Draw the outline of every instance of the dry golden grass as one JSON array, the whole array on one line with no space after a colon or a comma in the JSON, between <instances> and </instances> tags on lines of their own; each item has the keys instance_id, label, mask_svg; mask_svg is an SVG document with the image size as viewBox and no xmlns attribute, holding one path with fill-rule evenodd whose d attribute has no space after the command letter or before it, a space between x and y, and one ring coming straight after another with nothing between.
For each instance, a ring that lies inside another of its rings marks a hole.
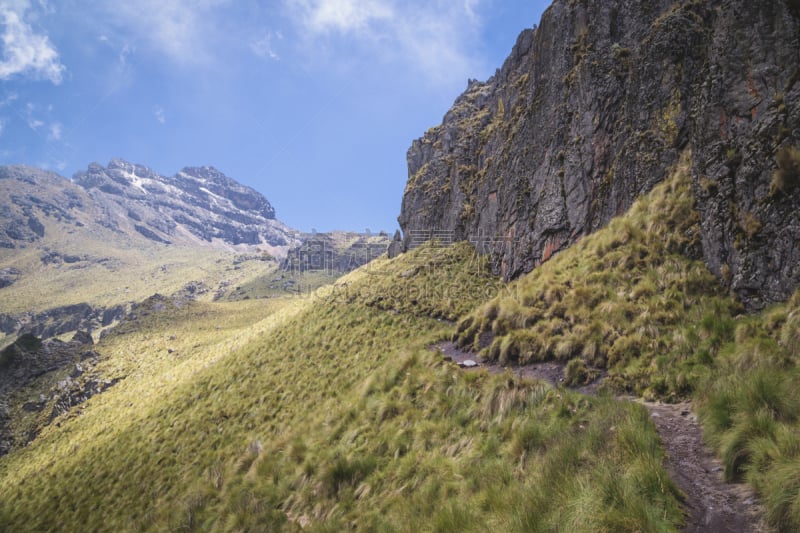
<instances>
[{"instance_id":1,"label":"dry golden grass","mask_svg":"<svg viewBox=\"0 0 800 533\"><path fill-rule=\"evenodd\" d=\"M428 283L446 283L435 272L478 284L493 278L471 265L469 248L461 245L445 249L421 250L392 261L384 260L345 277L337 287L317 290L313 297L231 302L201 302L142 313L138 322L124 324L97 347L104 354L103 373L126 378L103 395L93 398L43 433L31 446L0 459L0 522L15 531L282 531L296 531L302 523L317 531L361 530L365 531L460 530L547 531L562 528L578 531L620 530L674 531L681 519L675 488L667 478L654 428L643 408L605 398L591 399L511 376L461 372L426 347L447 334L451 326L425 313L447 316L482 301L467 282L453 297L464 303L417 299L417 304L405 303L402 294L420 293ZM376 300L377 287L395 288L389 300Z\"/></svg>"}]
</instances>

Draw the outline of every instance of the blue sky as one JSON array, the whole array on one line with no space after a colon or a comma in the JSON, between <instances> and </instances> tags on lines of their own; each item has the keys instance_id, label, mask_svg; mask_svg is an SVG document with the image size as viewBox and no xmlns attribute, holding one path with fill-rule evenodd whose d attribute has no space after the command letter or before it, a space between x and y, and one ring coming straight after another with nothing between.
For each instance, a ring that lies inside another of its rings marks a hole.
<instances>
[{"instance_id":1,"label":"blue sky","mask_svg":"<svg viewBox=\"0 0 800 533\"><path fill-rule=\"evenodd\" d=\"M274 204L279 219L300 230L394 230L407 175L405 154L412 141L440 120L470 78L485 80L504 62L520 31L537 23L549 2L535 0L195 0L0 0L0 164L25 164L47 168L68 177L95 161L105 165L115 156L148 166L169 177L185 166L210 165L263 193Z\"/></svg>"}]
</instances>

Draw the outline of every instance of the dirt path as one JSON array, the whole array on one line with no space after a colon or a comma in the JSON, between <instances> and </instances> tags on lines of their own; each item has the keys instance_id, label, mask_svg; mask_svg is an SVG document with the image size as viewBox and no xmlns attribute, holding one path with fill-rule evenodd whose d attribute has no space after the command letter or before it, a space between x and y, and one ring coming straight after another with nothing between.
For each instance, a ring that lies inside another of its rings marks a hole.
<instances>
[{"instance_id":1,"label":"dirt path","mask_svg":"<svg viewBox=\"0 0 800 533\"><path fill-rule=\"evenodd\" d=\"M503 366L496 363L483 361L475 354L461 350L452 342L443 342L431 347L432 349L439 350L443 355L466 370L484 369L493 374L501 373L510 370L518 376L538 379L546 381L557 386L563 384L564 369L566 365L561 362L553 361L521 366ZM573 389L585 394L596 394L602 380L598 380L588 385ZM464 366L470 361L476 362L477 366Z\"/></svg>"},{"instance_id":2,"label":"dirt path","mask_svg":"<svg viewBox=\"0 0 800 533\"><path fill-rule=\"evenodd\" d=\"M702 431L690 403L673 404L653 403L638 401L648 409L667 453L667 468L671 477L686 495L687 524L684 531L693 533L708 532L748 533L771 531L761 522L762 511L755 495L748 485L724 483L722 474L723 468L721 463L702 442Z\"/></svg>"},{"instance_id":3,"label":"dirt path","mask_svg":"<svg viewBox=\"0 0 800 533\"><path fill-rule=\"evenodd\" d=\"M690 533L766 533L772 531L761 521L762 510L753 491L747 485L725 483L722 476L722 465L704 444L702 438L702 431L690 403L670 404L645 402L631 397L619 398L640 403L648 410L667 453L666 465L669 474L686 496L686 524L684 531ZM466 370L485 369L492 373L500 373L510 369L517 375L545 380L555 385L563 384L563 363L550 362L518 367L503 367L494 363L484 363L474 354L460 350L450 341L432 347ZM600 383L599 381L575 390L587 394L595 394ZM469 365L469 361L475 362L476 366Z\"/></svg>"}]
</instances>

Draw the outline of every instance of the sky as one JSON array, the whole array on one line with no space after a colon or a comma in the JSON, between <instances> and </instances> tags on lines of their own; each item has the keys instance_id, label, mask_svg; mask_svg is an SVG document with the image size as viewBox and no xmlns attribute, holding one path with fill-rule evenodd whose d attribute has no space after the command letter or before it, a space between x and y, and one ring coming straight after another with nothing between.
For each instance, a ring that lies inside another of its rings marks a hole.
<instances>
[{"instance_id":1,"label":"sky","mask_svg":"<svg viewBox=\"0 0 800 533\"><path fill-rule=\"evenodd\" d=\"M297 230L395 231L407 175L406 152L412 141L437 124L471 79L486 80L502 65L521 31L537 24L549 0L173 0L0 0L0 164L23 164L46 168L69 178L93 161L105 165L114 157L141 164L170 177L186 166L211 166L264 194L276 209L278 218Z\"/></svg>"}]
</instances>

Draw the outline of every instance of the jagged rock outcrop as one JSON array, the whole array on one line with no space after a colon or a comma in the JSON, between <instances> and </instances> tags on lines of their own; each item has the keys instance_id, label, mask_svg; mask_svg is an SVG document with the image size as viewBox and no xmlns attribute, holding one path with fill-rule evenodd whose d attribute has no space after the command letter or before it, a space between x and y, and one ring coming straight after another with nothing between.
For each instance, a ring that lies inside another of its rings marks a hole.
<instances>
[{"instance_id":1,"label":"jagged rock outcrop","mask_svg":"<svg viewBox=\"0 0 800 533\"><path fill-rule=\"evenodd\" d=\"M17 281L21 275L21 273L18 269L14 268L6 268L1 270L0 271L0 289L13 285Z\"/></svg>"},{"instance_id":2,"label":"jagged rock outcrop","mask_svg":"<svg viewBox=\"0 0 800 533\"><path fill-rule=\"evenodd\" d=\"M5 392L12 388L19 388L46 373L57 370L74 362L79 352L86 349L87 345L80 337L67 343L56 339L44 341L32 334L26 333L0 352L0 369L2 369L2 382L0 382L0 392Z\"/></svg>"},{"instance_id":3,"label":"jagged rock outcrop","mask_svg":"<svg viewBox=\"0 0 800 533\"><path fill-rule=\"evenodd\" d=\"M788 297L800 283L800 85L800 10L795 0L746 1L742 0L640 0L636 1L556 0L543 16L539 27L523 32L502 68L486 83L471 81L442 122L413 143L408 153L409 178L399 219L406 249L438 233L474 242L480 251L494 255L496 269L508 279L520 275L628 209L636 198L662 180L684 150L692 150L694 187L702 223L702 253L711 270L752 308Z\"/></svg>"},{"instance_id":4,"label":"jagged rock outcrop","mask_svg":"<svg viewBox=\"0 0 800 533\"><path fill-rule=\"evenodd\" d=\"M13 325L23 331L14 342L0 351L0 457L15 447L26 445L34 439L42 428L93 396L104 392L122 380L122 376L104 374L96 368L102 357L96 350L92 334L86 329L75 329L81 326L107 324L118 321L115 327L101 331L100 339L110 335L125 335L139 330L142 321L149 316L180 308L210 290L202 282L190 281L180 290L168 297L156 293L140 303L103 309L95 309L86 304L66 306L37 315L25 315L22 326L17 320ZM47 337L66 331L76 331L69 342ZM32 419L24 420L20 413L29 413L35 415ZM64 329L51 329L59 325Z\"/></svg>"},{"instance_id":5,"label":"jagged rock outcrop","mask_svg":"<svg viewBox=\"0 0 800 533\"><path fill-rule=\"evenodd\" d=\"M16 335L29 334L46 339L74 331L94 331L112 324L125 316L127 309L127 305L121 305L106 307L94 307L85 303L62 306L36 313L4 314L0 312L0 333L8 335Z\"/></svg>"},{"instance_id":6,"label":"jagged rock outcrop","mask_svg":"<svg viewBox=\"0 0 800 533\"><path fill-rule=\"evenodd\" d=\"M403 241L401 231L397 229L387 249L387 254L390 259L396 257L402 253L403 253Z\"/></svg>"},{"instance_id":7,"label":"jagged rock outcrop","mask_svg":"<svg viewBox=\"0 0 800 533\"><path fill-rule=\"evenodd\" d=\"M80 223L75 217L75 212L83 209L85 197L78 188L62 177L50 172L34 168L21 166L2 166L0 170L0 226L0 248L13 249L41 239L45 236L46 230L43 220L49 218L65 226ZM44 190L46 194L32 194L32 190Z\"/></svg>"},{"instance_id":8,"label":"jagged rock outcrop","mask_svg":"<svg viewBox=\"0 0 800 533\"><path fill-rule=\"evenodd\" d=\"M87 332L78 332L69 343L57 339L43 340L29 333L23 334L13 343L0 352L0 457L8 453L13 447L25 445L34 439L43 426L50 423L58 416L118 383L120 378L106 379L96 374L94 368L101 356L91 349L93 339ZM26 422L12 418L12 407L16 401L24 413L47 413L46 417ZM30 397L27 401L19 394L24 390ZM51 382L50 376L58 376L54 386Z\"/></svg>"}]
</instances>

